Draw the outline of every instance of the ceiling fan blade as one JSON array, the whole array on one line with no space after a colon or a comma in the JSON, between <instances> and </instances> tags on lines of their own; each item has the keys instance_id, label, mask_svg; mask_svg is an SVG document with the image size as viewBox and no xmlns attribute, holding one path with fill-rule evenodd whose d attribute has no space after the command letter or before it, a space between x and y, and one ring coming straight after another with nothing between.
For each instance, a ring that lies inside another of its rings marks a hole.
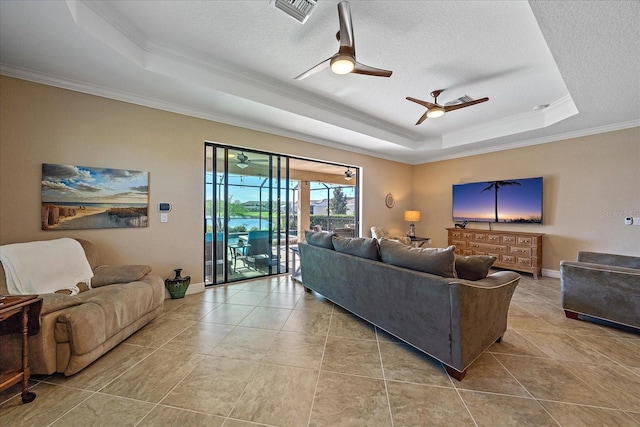
<instances>
[{"instance_id":1,"label":"ceiling fan blade","mask_svg":"<svg viewBox=\"0 0 640 427\"><path fill-rule=\"evenodd\" d=\"M355 67L352 73L359 74L384 77L389 77L392 75L392 71L371 67L360 63L356 61Z\"/></svg>"},{"instance_id":2,"label":"ceiling fan blade","mask_svg":"<svg viewBox=\"0 0 640 427\"><path fill-rule=\"evenodd\" d=\"M428 109L420 118L416 123L415 126L419 125L424 122L425 119L427 119Z\"/></svg>"},{"instance_id":3,"label":"ceiling fan blade","mask_svg":"<svg viewBox=\"0 0 640 427\"><path fill-rule=\"evenodd\" d=\"M487 97L481 99L470 101L456 105L444 106L445 112L447 112L463 108L481 103L488 101L490 99Z\"/></svg>"},{"instance_id":4,"label":"ceiling fan blade","mask_svg":"<svg viewBox=\"0 0 640 427\"><path fill-rule=\"evenodd\" d=\"M350 6L347 1L343 1L338 4L339 22L340 27L339 34L340 47L349 47L355 55L355 45L353 33L353 28L350 10Z\"/></svg>"},{"instance_id":5,"label":"ceiling fan blade","mask_svg":"<svg viewBox=\"0 0 640 427\"><path fill-rule=\"evenodd\" d=\"M333 57L332 57L325 60L308 70L296 77L295 76L295 80L301 80L312 75L317 73L325 69L330 67L330 62Z\"/></svg>"},{"instance_id":6,"label":"ceiling fan blade","mask_svg":"<svg viewBox=\"0 0 640 427\"><path fill-rule=\"evenodd\" d=\"M431 108L438 107L436 104L418 99L411 97L406 97L407 100L417 103L427 108Z\"/></svg>"}]
</instances>

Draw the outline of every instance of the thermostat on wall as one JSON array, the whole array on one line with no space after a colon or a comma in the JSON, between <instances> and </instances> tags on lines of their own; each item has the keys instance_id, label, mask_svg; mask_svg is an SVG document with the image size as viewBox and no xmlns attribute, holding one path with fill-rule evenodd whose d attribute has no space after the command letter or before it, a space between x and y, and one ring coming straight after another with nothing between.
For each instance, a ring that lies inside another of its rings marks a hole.
<instances>
[{"instance_id":1,"label":"thermostat on wall","mask_svg":"<svg viewBox=\"0 0 640 427\"><path fill-rule=\"evenodd\" d=\"M158 204L158 211L162 212L166 212L171 211L171 207L172 208L170 203L164 203L164 202Z\"/></svg>"}]
</instances>

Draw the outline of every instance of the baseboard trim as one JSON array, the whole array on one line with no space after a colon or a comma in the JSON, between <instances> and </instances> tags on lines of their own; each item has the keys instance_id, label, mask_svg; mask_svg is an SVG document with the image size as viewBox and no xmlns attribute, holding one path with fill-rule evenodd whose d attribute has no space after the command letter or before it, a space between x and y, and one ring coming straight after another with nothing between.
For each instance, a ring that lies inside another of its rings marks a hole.
<instances>
[{"instance_id":1,"label":"baseboard trim","mask_svg":"<svg viewBox=\"0 0 640 427\"><path fill-rule=\"evenodd\" d=\"M191 284L187 290L186 295L203 292L205 291L205 285L204 281L199 283Z\"/></svg>"},{"instance_id":2,"label":"baseboard trim","mask_svg":"<svg viewBox=\"0 0 640 427\"><path fill-rule=\"evenodd\" d=\"M542 276L554 278L560 278L560 272L559 270L543 269L542 270Z\"/></svg>"}]
</instances>

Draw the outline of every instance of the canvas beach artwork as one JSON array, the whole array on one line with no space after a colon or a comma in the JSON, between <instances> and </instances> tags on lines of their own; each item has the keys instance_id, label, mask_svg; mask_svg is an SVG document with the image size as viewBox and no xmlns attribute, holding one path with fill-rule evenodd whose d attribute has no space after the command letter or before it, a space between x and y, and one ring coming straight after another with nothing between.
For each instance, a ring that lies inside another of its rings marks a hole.
<instances>
[{"instance_id":1,"label":"canvas beach artwork","mask_svg":"<svg viewBox=\"0 0 640 427\"><path fill-rule=\"evenodd\" d=\"M135 228L148 226L148 186L149 176L148 172L107 168L52 164L43 163L42 168L41 217L43 230L95 229L106 228Z\"/></svg>"}]
</instances>

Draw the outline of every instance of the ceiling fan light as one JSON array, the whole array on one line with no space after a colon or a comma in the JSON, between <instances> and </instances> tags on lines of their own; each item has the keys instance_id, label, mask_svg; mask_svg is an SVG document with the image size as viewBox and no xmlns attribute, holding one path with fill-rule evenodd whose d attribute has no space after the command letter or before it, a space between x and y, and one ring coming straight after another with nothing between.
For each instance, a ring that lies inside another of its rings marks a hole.
<instances>
[{"instance_id":1,"label":"ceiling fan light","mask_svg":"<svg viewBox=\"0 0 640 427\"><path fill-rule=\"evenodd\" d=\"M433 107L428 110L427 115L428 118L436 118L440 117L444 115L445 111L443 108L439 107Z\"/></svg>"},{"instance_id":2,"label":"ceiling fan light","mask_svg":"<svg viewBox=\"0 0 640 427\"><path fill-rule=\"evenodd\" d=\"M238 163L237 166L242 169L244 169L248 167L249 166L248 163Z\"/></svg>"},{"instance_id":3,"label":"ceiling fan light","mask_svg":"<svg viewBox=\"0 0 640 427\"><path fill-rule=\"evenodd\" d=\"M338 55L331 59L331 70L336 74L342 75L350 73L354 70L355 66L355 60L351 56L347 55Z\"/></svg>"}]
</instances>

